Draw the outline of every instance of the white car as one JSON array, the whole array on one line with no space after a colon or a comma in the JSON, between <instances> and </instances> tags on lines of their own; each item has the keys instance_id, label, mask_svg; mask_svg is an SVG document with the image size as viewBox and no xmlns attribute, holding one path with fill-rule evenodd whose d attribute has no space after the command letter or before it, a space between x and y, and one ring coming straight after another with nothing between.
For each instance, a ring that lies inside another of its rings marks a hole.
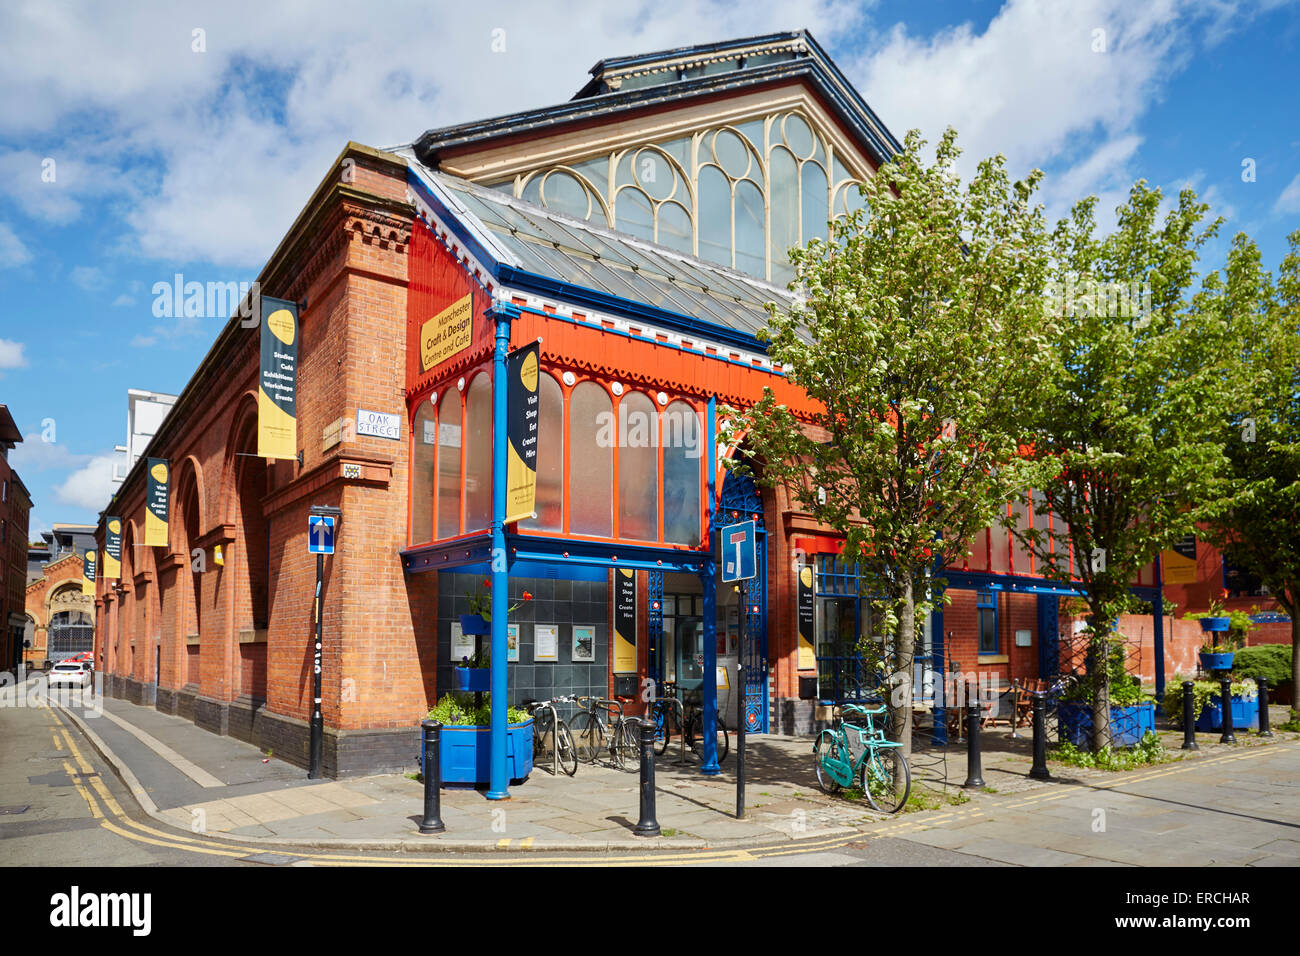
<instances>
[{"instance_id":1,"label":"white car","mask_svg":"<svg viewBox=\"0 0 1300 956\"><path fill-rule=\"evenodd\" d=\"M90 685L92 678L92 672L89 666L84 662L76 662L68 661L55 664L46 677L51 688L64 685L69 685L84 688Z\"/></svg>"}]
</instances>

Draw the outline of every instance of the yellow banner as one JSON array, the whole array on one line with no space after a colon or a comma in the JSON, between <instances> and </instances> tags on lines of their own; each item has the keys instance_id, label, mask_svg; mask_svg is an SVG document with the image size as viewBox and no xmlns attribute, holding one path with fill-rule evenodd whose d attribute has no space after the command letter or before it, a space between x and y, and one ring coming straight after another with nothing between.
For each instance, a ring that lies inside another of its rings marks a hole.
<instances>
[{"instance_id":1,"label":"yellow banner","mask_svg":"<svg viewBox=\"0 0 1300 956\"><path fill-rule=\"evenodd\" d=\"M83 576L81 584L81 588L83 595L95 596L96 560L96 551L88 550L83 553Z\"/></svg>"},{"instance_id":2,"label":"yellow banner","mask_svg":"<svg viewBox=\"0 0 1300 956\"><path fill-rule=\"evenodd\" d=\"M121 568L120 560L121 538L121 519L116 517L110 517L106 523L106 542L102 565L102 574L108 579L119 579Z\"/></svg>"},{"instance_id":3,"label":"yellow banner","mask_svg":"<svg viewBox=\"0 0 1300 956\"><path fill-rule=\"evenodd\" d=\"M798 585L798 670L812 670L816 668L815 650L813 643L815 626L814 605L814 580L813 569L807 565L799 570Z\"/></svg>"},{"instance_id":4,"label":"yellow banner","mask_svg":"<svg viewBox=\"0 0 1300 956\"><path fill-rule=\"evenodd\" d=\"M613 669L615 673L635 673L637 669L636 622L637 588L634 571L620 568L615 575L614 618L614 665Z\"/></svg>"},{"instance_id":5,"label":"yellow banner","mask_svg":"<svg viewBox=\"0 0 1300 956\"><path fill-rule=\"evenodd\" d=\"M473 301L472 294L468 294L422 324L420 335L421 359L422 370L427 371L469 347L472 339Z\"/></svg>"},{"instance_id":6,"label":"yellow banner","mask_svg":"<svg viewBox=\"0 0 1300 956\"><path fill-rule=\"evenodd\" d=\"M1174 584L1195 583L1197 579L1197 562L1187 558L1173 551L1163 551L1162 556L1162 575L1164 584Z\"/></svg>"},{"instance_id":7,"label":"yellow banner","mask_svg":"<svg viewBox=\"0 0 1300 956\"><path fill-rule=\"evenodd\" d=\"M147 546L168 546L169 496L169 465L168 460L149 458L146 486L145 539L143 543Z\"/></svg>"}]
</instances>

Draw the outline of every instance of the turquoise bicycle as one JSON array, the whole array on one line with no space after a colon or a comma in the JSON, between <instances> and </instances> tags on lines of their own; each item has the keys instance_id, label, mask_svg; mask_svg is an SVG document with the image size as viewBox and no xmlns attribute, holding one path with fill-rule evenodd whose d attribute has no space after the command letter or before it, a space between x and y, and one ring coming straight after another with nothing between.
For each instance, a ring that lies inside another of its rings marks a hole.
<instances>
[{"instance_id":1,"label":"turquoise bicycle","mask_svg":"<svg viewBox=\"0 0 1300 956\"><path fill-rule=\"evenodd\" d=\"M822 730L814 746L816 769L819 784L826 793L833 794L858 782L870 805L880 812L895 813L905 804L910 792L910 770L901 749L902 743L888 740L883 731L875 729L872 717L885 712L885 707L868 708L849 704L842 707L834 729Z\"/></svg>"}]
</instances>

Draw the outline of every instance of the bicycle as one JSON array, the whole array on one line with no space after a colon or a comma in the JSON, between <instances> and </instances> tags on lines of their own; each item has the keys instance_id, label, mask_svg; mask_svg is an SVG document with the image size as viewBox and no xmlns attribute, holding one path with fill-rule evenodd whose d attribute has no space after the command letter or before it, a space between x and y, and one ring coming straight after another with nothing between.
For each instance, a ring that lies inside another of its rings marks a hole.
<instances>
[{"instance_id":1,"label":"bicycle","mask_svg":"<svg viewBox=\"0 0 1300 956\"><path fill-rule=\"evenodd\" d=\"M623 703L631 698L605 699L579 695L573 700L580 710L572 720L577 759L587 763L594 763L598 756L608 751L613 765L626 772L636 772L639 768L639 744L638 735L639 721L624 715ZM602 711L608 714L613 727L608 729Z\"/></svg>"},{"instance_id":2,"label":"bicycle","mask_svg":"<svg viewBox=\"0 0 1300 956\"><path fill-rule=\"evenodd\" d=\"M683 741L699 759L703 760L703 706L692 699L685 704L673 694L656 699L653 711L655 722L655 749L657 754L662 755L667 751L674 729L681 735L684 726ZM720 714L715 717L717 758L720 765L729 754L729 735Z\"/></svg>"},{"instance_id":3,"label":"bicycle","mask_svg":"<svg viewBox=\"0 0 1300 956\"><path fill-rule=\"evenodd\" d=\"M883 730L875 729L872 716L886 712L883 705L872 709L850 704L842 707L834 729L822 730L814 746L816 771L819 784L825 793L833 794L857 780L871 807L883 813L895 813L904 806L910 792L910 769L901 751L902 743L886 739ZM857 720L865 720L865 727L858 725ZM860 749L861 753L855 757L854 752Z\"/></svg>"},{"instance_id":4,"label":"bicycle","mask_svg":"<svg viewBox=\"0 0 1300 956\"><path fill-rule=\"evenodd\" d=\"M556 776L561 768L569 776L575 775L578 764L577 751L571 731L566 722L558 716L555 703L575 703L575 698L570 695L566 697L556 697L546 701L525 700L524 705L534 717L533 732L535 766L541 764L535 758L548 753L552 755L552 774Z\"/></svg>"}]
</instances>

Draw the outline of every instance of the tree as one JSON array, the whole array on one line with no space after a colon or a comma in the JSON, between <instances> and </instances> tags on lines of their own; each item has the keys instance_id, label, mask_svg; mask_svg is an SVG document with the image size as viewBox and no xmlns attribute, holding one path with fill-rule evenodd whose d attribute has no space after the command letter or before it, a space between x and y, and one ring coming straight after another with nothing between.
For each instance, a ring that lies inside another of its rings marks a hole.
<instances>
[{"instance_id":1,"label":"tree","mask_svg":"<svg viewBox=\"0 0 1300 956\"><path fill-rule=\"evenodd\" d=\"M1258 250L1242 235L1234 242L1235 260L1229 264L1230 282L1239 290L1233 304L1243 318L1259 318L1246 348L1258 385L1254 408L1243 409L1227 445L1231 479L1230 504L1210 529L1210 538L1223 549L1225 560L1261 581L1291 618L1292 652L1292 687L1300 686L1300 550L1300 230L1289 235L1290 251L1281 264L1276 288L1271 288L1268 276L1260 271Z\"/></svg>"},{"instance_id":2,"label":"tree","mask_svg":"<svg viewBox=\"0 0 1300 956\"><path fill-rule=\"evenodd\" d=\"M832 223L831 238L791 252L800 302L787 313L772 307L768 326L769 354L817 407L814 413L797 415L768 392L748 411L724 410L729 417L724 437L762 467L757 477L768 486L784 485L804 510L845 536L844 555L859 564L861 596L875 600L883 615L885 674L899 686L890 697L891 733L910 746L912 667L918 617L932 609L931 570L965 556L970 538L988 526L1012 489L1022 487L1020 450L1030 433L1035 402L1050 359L1043 293L1048 271L1047 234L1042 209L1030 203L1042 173L1012 184L1001 156L983 161L967 187L955 175L956 135L950 128L937 146L934 164L926 166L920 155L925 143L915 130L906 137L905 149L862 187L867 209Z\"/></svg>"},{"instance_id":3,"label":"tree","mask_svg":"<svg viewBox=\"0 0 1300 956\"><path fill-rule=\"evenodd\" d=\"M1160 191L1138 181L1118 211L1117 230L1103 238L1096 238L1095 197L1079 202L1053 233L1054 282L1063 321L1056 324L1054 375L1041 389L1030 485L1055 517L1051 533L1039 527L1014 529L1049 577L1080 580L1087 608L1094 751L1109 743L1110 705L1108 659L1115 624L1121 613L1145 609L1130 591L1141 569L1217 510L1225 465L1226 429L1243 391L1242 323L1233 323L1231 301L1246 278L1230 264L1227 286L1214 273L1199 293L1191 297L1199 248L1216 232L1219 222L1202 223L1208 208L1187 188L1159 225ZM1142 307L1125 309L1139 289Z\"/></svg>"}]
</instances>

